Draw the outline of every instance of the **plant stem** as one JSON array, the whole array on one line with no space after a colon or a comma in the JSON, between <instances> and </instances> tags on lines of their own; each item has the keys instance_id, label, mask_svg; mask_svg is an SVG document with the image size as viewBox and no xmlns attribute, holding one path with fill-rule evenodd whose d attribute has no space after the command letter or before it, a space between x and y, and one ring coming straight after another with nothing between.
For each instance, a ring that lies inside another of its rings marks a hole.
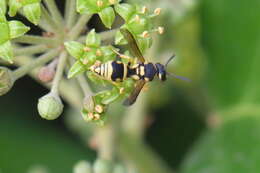
<instances>
[{"instance_id":1,"label":"plant stem","mask_svg":"<svg viewBox=\"0 0 260 173\"><path fill-rule=\"evenodd\" d=\"M53 49L55 50L52 50L44 54L38 58L34 60L28 64L25 65L17 69L13 72L14 78L14 80L16 80L20 78L25 75L34 68L38 66L40 66L46 63L52 59L56 56L58 55L59 51L58 49Z\"/></svg>"},{"instance_id":2,"label":"plant stem","mask_svg":"<svg viewBox=\"0 0 260 173\"><path fill-rule=\"evenodd\" d=\"M77 109L81 109L81 104L82 98L81 94L76 86L71 83L67 80L61 80L60 85L60 95L72 106ZM24 66L33 61L34 60L32 57L26 56L19 56L19 58L16 58L14 62L15 65L20 66ZM38 78L38 74L40 67L36 67L38 68L35 68L31 71L29 73L30 76L41 84L48 88L52 88L51 87L50 83L42 83Z\"/></svg>"},{"instance_id":3,"label":"plant stem","mask_svg":"<svg viewBox=\"0 0 260 173\"><path fill-rule=\"evenodd\" d=\"M97 130L97 135L99 144L98 145L98 157L105 160L113 160L115 147L114 143L115 139L115 135L113 127L111 125L107 125L98 129Z\"/></svg>"},{"instance_id":4,"label":"plant stem","mask_svg":"<svg viewBox=\"0 0 260 173\"><path fill-rule=\"evenodd\" d=\"M14 52L16 56L27 54L28 55L39 53L45 52L48 48L49 49L46 45L42 44L43 45L35 45L29 46L22 48L15 48Z\"/></svg>"},{"instance_id":5,"label":"plant stem","mask_svg":"<svg viewBox=\"0 0 260 173\"><path fill-rule=\"evenodd\" d=\"M120 140L119 149L124 158L125 159L131 163L137 168L138 172L145 173L172 173L173 171L166 165L164 163L157 154L154 153L149 146L146 145L141 141L130 135L126 133L122 133L120 136Z\"/></svg>"},{"instance_id":6,"label":"plant stem","mask_svg":"<svg viewBox=\"0 0 260 173\"><path fill-rule=\"evenodd\" d=\"M76 1L74 0L67 0L66 2L65 11L65 15L66 27L70 29L75 23L77 15L76 10Z\"/></svg>"},{"instance_id":7,"label":"plant stem","mask_svg":"<svg viewBox=\"0 0 260 173\"><path fill-rule=\"evenodd\" d=\"M118 29L107 30L109 31L104 31L100 33L99 34L101 38L101 40L107 40L111 39L115 36L116 32L120 29L116 28Z\"/></svg>"},{"instance_id":8,"label":"plant stem","mask_svg":"<svg viewBox=\"0 0 260 173\"><path fill-rule=\"evenodd\" d=\"M52 38L38 36L30 35L24 35L15 39L12 40L15 42L20 43L35 44L43 44L50 45L52 46L57 45L57 40Z\"/></svg>"},{"instance_id":9,"label":"plant stem","mask_svg":"<svg viewBox=\"0 0 260 173\"><path fill-rule=\"evenodd\" d=\"M49 30L53 32L59 33L59 32L61 29L61 25L58 25L50 15L49 13L43 5L41 7L42 13L42 17L48 26L49 27L45 29L46 28L44 28L46 31L50 31Z\"/></svg>"},{"instance_id":10,"label":"plant stem","mask_svg":"<svg viewBox=\"0 0 260 173\"><path fill-rule=\"evenodd\" d=\"M51 14L53 19L57 25L62 26L63 26L63 21L64 21L62 16L58 8L57 7L57 6L54 0L44 0L47 7Z\"/></svg>"},{"instance_id":11,"label":"plant stem","mask_svg":"<svg viewBox=\"0 0 260 173\"><path fill-rule=\"evenodd\" d=\"M51 92L57 94L58 92L60 80L61 80L65 66L67 57L67 52L65 51L63 51L60 55L58 64L55 76L53 82L52 89L51 87Z\"/></svg>"},{"instance_id":12,"label":"plant stem","mask_svg":"<svg viewBox=\"0 0 260 173\"><path fill-rule=\"evenodd\" d=\"M91 17L91 15L87 14L85 14L81 16L74 27L73 27L69 33L69 37L71 40L75 40L81 33L84 28L85 26L86 28L86 24Z\"/></svg>"}]
</instances>

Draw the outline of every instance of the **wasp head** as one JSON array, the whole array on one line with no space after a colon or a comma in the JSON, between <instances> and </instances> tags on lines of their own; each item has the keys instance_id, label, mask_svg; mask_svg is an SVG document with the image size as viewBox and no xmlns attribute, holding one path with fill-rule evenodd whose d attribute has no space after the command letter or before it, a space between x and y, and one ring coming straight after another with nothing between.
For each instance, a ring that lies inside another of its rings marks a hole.
<instances>
[{"instance_id":1,"label":"wasp head","mask_svg":"<svg viewBox=\"0 0 260 173\"><path fill-rule=\"evenodd\" d=\"M155 66L156 66L158 78L162 81L165 81L166 79L166 75L167 73L165 69L165 66L159 63L156 63Z\"/></svg>"}]
</instances>

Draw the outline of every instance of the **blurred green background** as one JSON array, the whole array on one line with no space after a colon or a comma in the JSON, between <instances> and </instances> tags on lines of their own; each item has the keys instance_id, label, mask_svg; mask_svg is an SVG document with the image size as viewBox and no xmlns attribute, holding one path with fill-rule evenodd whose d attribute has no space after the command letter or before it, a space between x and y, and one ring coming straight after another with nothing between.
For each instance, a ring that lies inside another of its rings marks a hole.
<instances>
[{"instance_id":1,"label":"blurred green background","mask_svg":"<svg viewBox=\"0 0 260 173\"><path fill-rule=\"evenodd\" d=\"M148 98L146 114L150 117L151 122L147 129L145 136L147 142L174 171L185 173L228 173L232 172L241 173L247 172L255 173L260 171L260 110L259 105L260 97L258 76L260 72L260 0L247 1L241 0L203 0L199 1L193 0L149 0L144 2L153 8L162 7L163 13L157 24L165 26L166 33L159 39L154 41L157 46L154 46L155 60L163 63L174 51L178 57L170 64L169 71L190 78L193 82L187 83L173 78L162 84L158 81L151 84L149 91L145 94ZM68 111L63 114L58 120L50 121L42 120L36 110L38 98L48 91L27 76L17 82L12 90L7 95L0 97L0 173L9 173L26 172L36 166L43 166L52 173L69 173L76 162L81 159L92 161L96 158L95 152L89 148L86 141L82 140L80 133L75 133L65 121ZM97 26L96 18L91 21L90 26L96 26L102 30L102 26Z\"/></svg>"}]
</instances>

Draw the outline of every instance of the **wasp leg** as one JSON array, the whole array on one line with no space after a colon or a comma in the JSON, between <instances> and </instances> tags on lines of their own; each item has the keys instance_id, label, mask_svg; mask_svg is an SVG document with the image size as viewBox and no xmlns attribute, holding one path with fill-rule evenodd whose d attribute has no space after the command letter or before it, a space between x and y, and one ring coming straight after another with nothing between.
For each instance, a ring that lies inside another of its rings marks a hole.
<instances>
[{"instance_id":1,"label":"wasp leg","mask_svg":"<svg viewBox=\"0 0 260 173\"><path fill-rule=\"evenodd\" d=\"M118 58L127 59L132 65L135 61L133 60L137 58L132 58L126 55L122 54L116 50L114 49L112 49L114 53L115 53L120 57Z\"/></svg>"}]
</instances>

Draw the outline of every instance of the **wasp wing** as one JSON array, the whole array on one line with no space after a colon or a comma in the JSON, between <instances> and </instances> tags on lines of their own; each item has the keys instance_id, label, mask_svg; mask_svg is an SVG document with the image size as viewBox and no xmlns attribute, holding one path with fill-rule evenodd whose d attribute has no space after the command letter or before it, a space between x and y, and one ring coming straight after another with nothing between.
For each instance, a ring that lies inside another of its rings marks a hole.
<instances>
[{"instance_id":1,"label":"wasp wing","mask_svg":"<svg viewBox=\"0 0 260 173\"><path fill-rule=\"evenodd\" d=\"M128 98L124 100L123 105L127 106L131 106L134 102L135 103L136 100L139 94L146 82L144 80L140 80L136 82L136 86L129 97Z\"/></svg>"},{"instance_id":2,"label":"wasp wing","mask_svg":"<svg viewBox=\"0 0 260 173\"><path fill-rule=\"evenodd\" d=\"M130 50L130 52L133 56L137 57L139 61L144 62L145 62L145 60L137 44L137 42L134 37L129 30L125 29L120 29L120 31L123 35L126 40L127 40Z\"/></svg>"}]
</instances>

